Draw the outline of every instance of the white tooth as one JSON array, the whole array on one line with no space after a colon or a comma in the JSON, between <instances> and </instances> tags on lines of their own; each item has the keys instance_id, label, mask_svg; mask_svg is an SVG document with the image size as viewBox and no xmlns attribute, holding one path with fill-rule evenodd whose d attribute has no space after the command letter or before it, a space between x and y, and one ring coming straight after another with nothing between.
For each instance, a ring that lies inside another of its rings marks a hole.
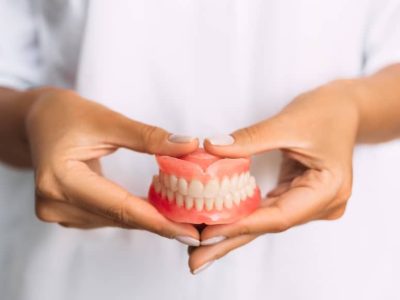
<instances>
[{"instance_id":1,"label":"white tooth","mask_svg":"<svg viewBox=\"0 0 400 300\"><path fill-rule=\"evenodd\" d=\"M191 197L187 196L186 198L185 196L185 208L187 209L191 209L193 207L194 203L194 199Z\"/></svg>"},{"instance_id":2,"label":"white tooth","mask_svg":"<svg viewBox=\"0 0 400 300\"><path fill-rule=\"evenodd\" d=\"M156 192L157 193L159 194L161 190L161 185L159 179L159 178L156 174L153 178L153 185Z\"/></svg>"},{"instance_id":3,"label":"white tooth","mask_svg":"<svg viewBox=\"0 0 400 300\"><path fill-rule=\"evenodd\" d=\"M167 190L167 196L168 200L170 203L173 202L174 198L174 192L171 190Z\"/></svg>"},{"instance_id":4,"label":"white tooth","mask_svg":"<svg viewBox=\"0 0 400 300\"><path fill-rule=\"evenodd\" d=\"M181 194L177 193L176 194L176 203L178 207L182 207L184 204L184 198Z\"/></svg>"},{"instance_id":5,"label":"white tooth","mask_svg":"<svg viewBox=\"0 0 400 300\"><path fill-rule=\"evenodd\" d=\"M202 211L204 206L204 198L195 198L195 207L197 211Z\"/></svg>"},{"instance_id":6,"label":"white tooth","mask_svg":"<svg viewBox=\"0 0 400 300\"><path fill-rule=\"evenodd\" d=\"M238 189L241 190L243 188L244 184L244 173L241 173L239 177L238 184Z\"/></svg>"},{"instance_id":7,"label":"white tooth","mask_svg":"<svg viewBox=\"0 0 400 300\"><path fill-rule=\"evenodd\" d=\"M224 199L223 197L217 197L215 200L215 208L219 211L221 211L223 209Z\"/></svg>"},{"instance_id":8,"label":"white tooth","mask_svg":"<svg viewBox=\"0 0 400 300\"><path fill-rule=\"evenodd\" d=\"M203 193L204 197L206 197L213 198L217 196L219 191L219 184L217 179L211 179L206 185Z\"/></svg>"},{"instance_id":9,"label":"white tooth","mask_svg":"<svg viewBox=\"0 0 400 300\"><path fill-rule=\"evenodd\" d=\"M240 205L240 193L239 191L235 191L233 194L233 201L236 205Z\"/></svg>"},{"instance_id":10,"label":"white tooth","mask_svg":"<svg viewBox=\"0 0 400 300\"><path fill-rule=\"evenodd\" d=\"M254 188L249 185L246 187L247 198L248 197L252 197L254 194Z\"/></svg>"},{"instance_id":11,"label":"white tooth","mask_svg":"<svg viewBox=\"0 0 400 300\"><path fill-rule=\"evenodd\" d=\"M162 187L161 192L161 196L164 200L165 199L167 191L168 190L164 187Z\"/></svg>"},{"instance_id":12,"label":"white tooth","mask_svg":"<svg viewBox=\"0 0 400 300\"><path fill-rule=\"evenodd\" d=\"M236 190L237 190L239 176L238 178L238 175L236 174L231 178L230 183L230 191L232 192Z\"/></svg>"},{"instance_id":13,"label":"white tooth","mask_svg":"<svg viewBox=\"0 0 400 300\"><path fill-rule=\"evenodd\" d=\"M233 202L232 195L230 194L228 194L225 196L224 203L225 208L230 209L233 207Z\"/></svg>"},{"instance_id":14,"label":"white tooth","mask_svg":"<svg viewBox=\"0 0 400 300\"><path fill-rule=\"evenodd\" d=\"M203 195L204 186L203 185L199 180L192 180L190 183L188 190L188 195L192 197L202 197Z\"/></svg>"},{"instance_id":15,"label":"white tooth","mask_svg":"<svg viewBox=\"0 0 400 300\"><path fill-rule=\"evenodd\" d=\"M230 186L230 182L228 178L226 177L224 177L221 183L219 191L219 195L223 197L227 194L229 193Z\"/></svg>"},{"instance_id":16,"label":"white tooth","mask_svg":"<svg viewBox=\"0 0 400 300\"><path fill-rule=\"evenodd\" d=\"M176 176L172 175L171 175L169 179L170 179L169 182L170 180L169 185L170 183L170 189L175 192L178 190L178 180Z\"/></svg>"},{"instance_id":17,"label":"white tooth","mask_svg":"<svg viewBox=\"0 0 400 300\"><path fill-rule=\"evenodd\" d=\"M159 181L161 185L163 185L164 179L164 173L160 171L159 176Z\"/></svg>"},{"instance_id":18,"label":"white tooth","mask_svg":"<svg viewBox=\"0 0 400 300\"><path fill-rule=\"evenodd\" d=\"M250 173L249 172L245 172L244 177L244 185L247 185L248 182L250 177Z\"/></svg>"},{"instance_id":19,"label":"white tooth","mask_svg":"<svg viewBox=\"0 0 400 300\"><path fill-rule=\"evenodd\" d=\"M249 184L253 189L256 188L256 182L254 177L252 175L249 179Z\"/></svg>"},{"instance_id":20,"label":"white tooth","mask_svg":"<svg viewBox=\"0 0 400 300\"><path fill-rule=\"evenodd\" d=\"M212 198L205 198L205 206L207 211L211 211L213 209L214 199Z\"/></svg>"},{"instance_id":21,"label":"white tooth","mask_svg":"<svg viewBox=\"0 0 400 300\"><path fill-rule=\"evenodd\" d=\"M246 188L244 188L240 191L241 201L245 201L247 199L247 195Z\"/></svg>"},{"instance_id":22,"label":"white tooth","mask_svg":"<svg viewBox=\"0 0 400 300\"><path fill-rule=\"evenodd\" d=\"M185 196L187 195L188 189L188 184L186 180L182 178L179 178L178 183L178 187L179 193Z\"/></svg>"},{"instance_id":23,"label":"white tooth","mask_svg":"<svg viewBox=\"0 0 400 300\"><path fill-rule=\"evenodd\" d=\"M170 176L168 174L164 174L163 179L163 183L164 187L169 188L170 184L170 178L169 180Z\"/></svg>"}]
</instances>

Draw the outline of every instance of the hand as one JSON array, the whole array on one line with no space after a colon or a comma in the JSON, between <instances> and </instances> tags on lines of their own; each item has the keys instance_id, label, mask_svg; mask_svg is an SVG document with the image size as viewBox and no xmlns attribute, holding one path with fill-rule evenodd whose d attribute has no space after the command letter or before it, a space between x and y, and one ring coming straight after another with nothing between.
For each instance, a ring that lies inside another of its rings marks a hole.
<instances>
[{"instance_id":1,"label":"hand","mask_svg":"<svg viewBox=\"0 0 400 300\"><path fill-rule=\"evenodd\" d=\"M321 88L299 96L280 113L272 118L233 133L234 143L227 145L217 145L213 139L206 140L205 147L208 152L221 156L232 157L249 156L277 149L283 152L283 159L278 186L269 193L259 209L249 216L233 224L209 226L201 232L201 243L208 244L212 241L220 241L219 243L190 250L189 266L193 272L239 247L243 246L262 234L282 232L294 226L306 223L313 220L333 220L342 216L351 193L352 179L352 155L358 129L358 109L348 82L335 82Z\"/></svg>"},{"instance_id":2,"label":"hand","mask_svg":"<svg viewBox=\"0 0 400 300\"><path fill-rule=\"evenodd\" d=\"M51 89L45 89L34 102L26 118L27 136L30 146L36 181L36 214L42 220L48 222L56 222L68 227L85 228L93 228L109 226L144 229L168 238L187 239L188 244L197 245L199 236L196 229L192 225L177 224L166 219L149 203L129 193L121 187L103 177L101 173L100 158L114 152L121 146L139 152L177 156L191 152L199 146L196 139L174 137L162 129L131 120L98 104L84 99L70 91Z\"/></svg>"}]
</instances>

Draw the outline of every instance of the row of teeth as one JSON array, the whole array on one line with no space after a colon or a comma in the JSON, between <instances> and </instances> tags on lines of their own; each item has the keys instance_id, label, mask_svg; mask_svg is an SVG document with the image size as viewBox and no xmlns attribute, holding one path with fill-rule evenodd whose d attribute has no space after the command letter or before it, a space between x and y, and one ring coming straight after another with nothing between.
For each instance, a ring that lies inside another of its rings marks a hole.
<instances>
[{"instance_id":1,"label":"row of teeth","mask_svg":"<svg viewBox=\"0 0 400 300\"><path fill-rule=\"evenodd\" d=\"M256 188L255 178L247 172L240 174L236 174L230 178L225 177L220 181L217 179L210 179L205 185L200 181L195 179L189 182L183 178L179 178L173 175L170 175L160 172L160 176L153 176L153 185L155 190L162 198L166 199L172 204L175 200L178 207L184 207L188 210L194 208L198 211L205 210L209 211L213 209L220 210L224 208L231 209L234 204L239 205L243 201L253 196Z\"/></svg>"}]
</instances>

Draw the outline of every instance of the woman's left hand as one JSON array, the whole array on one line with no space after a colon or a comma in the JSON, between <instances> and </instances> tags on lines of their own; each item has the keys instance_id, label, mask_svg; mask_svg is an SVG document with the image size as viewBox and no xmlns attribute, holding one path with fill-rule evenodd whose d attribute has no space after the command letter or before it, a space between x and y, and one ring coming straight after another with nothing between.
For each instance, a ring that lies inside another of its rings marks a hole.
<instances>
[{"instance_id":1,"label":"woman's left hand","mask_svg":"<svg viewBox=\"0 0 400 300\"><path fill-rule=\"evenodd\" d=\"M283 159L278 186L269 193L259 209L249 216L233 224L208 226L200 233L203 246L190 249L189 267L194 274L211 262L222 257L231 251L248 243L263 234L282 232L294 226L306 223L313 220L333 220L342 216L351 193L352 181L352 156L359 126L359 111L351 81L336 81L298 97L276 116L246 128L237 131L232 134L234 142L227 145L219 145L211 138L206 141L204 146L208 152L225 157L243 157L278 149L282 151Z\"/></svg>"}]
</instances>

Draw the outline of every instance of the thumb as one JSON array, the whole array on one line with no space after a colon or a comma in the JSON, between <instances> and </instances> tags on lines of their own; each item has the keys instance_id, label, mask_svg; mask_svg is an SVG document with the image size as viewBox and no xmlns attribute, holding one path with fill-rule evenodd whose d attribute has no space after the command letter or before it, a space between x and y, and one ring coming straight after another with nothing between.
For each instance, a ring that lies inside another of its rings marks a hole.
<instances>
[{"instance_id":1,"label":"thumb","mask_svg":"<svg viewBox=\"0 0 400 300\"><path fill-rule=\"evenodd\" d=\"M210 153L218 156L236 158L250 156L255 154L277 149L290 148L292 143L287 131L281 122L276 119L268 119L268 120L260 122L251 126L240 129L229 135L223 135L207 138L204 143L204 148Z\"/></svg>"},{"instance_id":2,"label":"thumb","mask_svg":"<svg viewBox=\"0 0 400 300\"><path fill-rule=\"evenodd\" d=\"M117 146L131 149L138 152L153 154L173 156L178 157L195 151L198 147L198 139L190 136L172 134L161 128L136 121L123 117L122 122L119 122L119 126L116 126L111 129L113 140Z\"/></svg>"}]
</instances>

